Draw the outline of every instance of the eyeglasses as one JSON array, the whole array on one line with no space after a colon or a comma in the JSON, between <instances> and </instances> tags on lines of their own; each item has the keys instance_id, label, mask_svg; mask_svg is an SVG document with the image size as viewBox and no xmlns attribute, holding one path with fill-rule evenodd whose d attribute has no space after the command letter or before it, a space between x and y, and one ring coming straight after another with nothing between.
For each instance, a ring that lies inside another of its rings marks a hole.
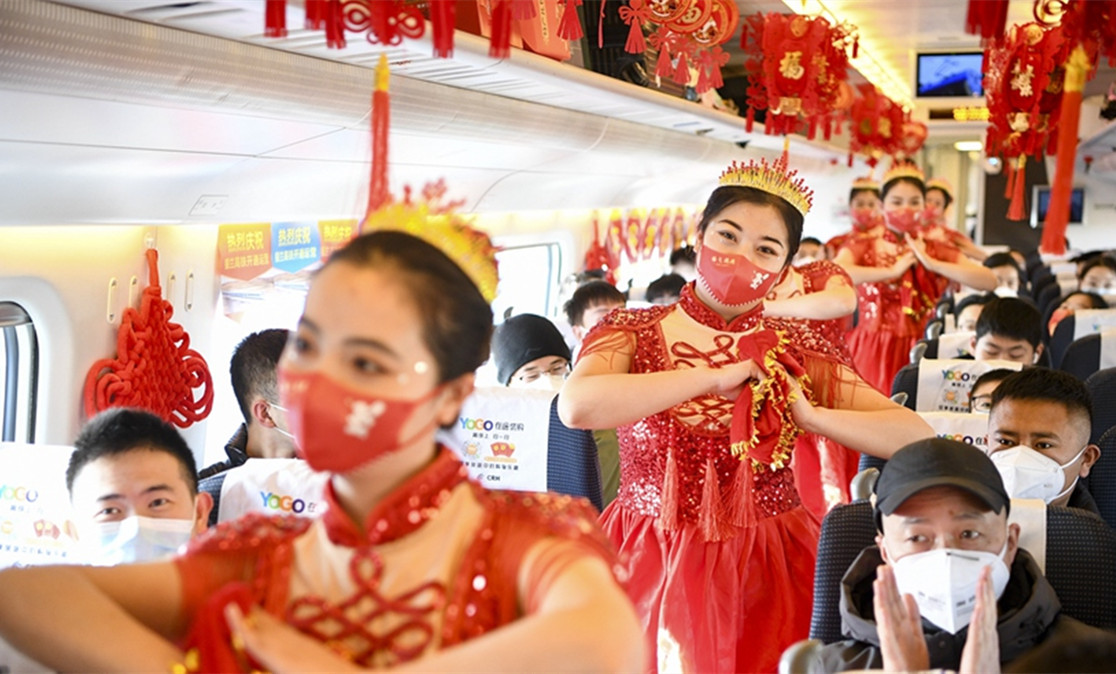
<instances>
[{"instance_id":1,"label":"eyeglasses","mask_svg":"<svg viewBox=\"0 0 1116 674\"><path fill-rule=\"evenodd\" d=\"M980 395L971 399L971 411L981 413L990 412L991 406L991 395Z\"/></svg>"},{"instance_id":2,"label":"eyeglasses","mask_svg":"<svg viewBox=\"0 0 1116 674\"><path fill-rule=\"evenodd\" d=\"M564 363L554 365L550 369L543 371L535 371L529 372L516 376L515 380L522 383L530 383L536 381L544 375L555 377L564 377L569 371L569 362L562 362Z\"/></svg>"}]
</instances>

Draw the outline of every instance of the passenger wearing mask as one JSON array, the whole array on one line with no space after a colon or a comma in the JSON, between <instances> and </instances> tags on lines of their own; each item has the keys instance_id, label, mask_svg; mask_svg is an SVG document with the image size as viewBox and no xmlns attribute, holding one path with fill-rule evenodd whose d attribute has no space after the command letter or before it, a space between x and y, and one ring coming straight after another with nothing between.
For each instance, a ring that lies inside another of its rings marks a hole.
<instances>
[{"instance_id":1,"label":"passenger wearing mask","mask_svg":"<svg viewBox=\"0 0 1116 674\"><path fill-rule=\"evenodd\" d=\"M653 281L648 286L645 295L646 302L657 305L666 305L673 304L679 300L681 291L686 282L685 278L678 274L672 273L664 275Z\"/></svg>"},{"instance_id":2,"label":"passenger wearing mask","mask_svg":"<svg viewBox=\"0 0 1116 674\"><path fill-rule=\"evenodd\" d=\"M315 519L254 514L220 526L193 541L184 554L166 562L96 570L62 565L0 571L0 635L32 658L63 671L224 671L327 672L377 670L523 672L553 670L556 662L574 671L635 671L645 662L638 622L613 573L618 561L598 528L589 503L559 495L492 492L470 479L456 455L436 442L437 427L456 422L474 385L476 368L485 361L493 322L488 300L496 285L490 242L481 235L404 214L395 209L371 215L364 226L374 228L336 251L312 280L300 324L279 366L280 397L307 463L329 476L326 513ZM458 264L438 248L409 234L375 228L413 225L452 249L477 251Z\"/></svg>"},{"instance_id":3,"label":"passenger wearing mask","mask_svg":"<svg viewBox=\"0 0 1116 674\"><path fill-rule=\"evenodd\" d=\"M976 328L976 324L985 305L997 296L991 293L980 293L967 296L957 302L954 311L956 319L956 329L960 332L973 332Z\"/></svg>"},{"instance_id":4,"label":"passenger wearing mask","mask_svg":"<svg viewBox=\"0 0 1116 674\"><path fill-rule=\"evenodd\" d=\"M492 355L497 368L497 378L501 385L516 388L529 388L549 390L556 392L561 389L570 370L571 352L555 325L544 317L532 314L521 314L509 318L496 328L492 340Z\"/></svg>"},{"instance_id":5,"label":"passenger wearing mask","mask_svg":"<svg viewBox=\"0 0 1116 674\"><path fill-rule=\"evenodd\" d=\"M834 261L845 269L857 286L859 315L857 325L848 335L848 347L859 373L881 393L889 394L896 372L909 362L909 352L922 334L925 324L950 282L956 282L981 290L992 291L997 285L992 272L966 257L955 243L936 233L940 226L923 222L925 187L921 171L911 163L897 163L885 176L881 193L886 227L878 236L856 237L846 242Z\"/></svg>"},{"instance_id":6,"label":"passenger wearing mask","mask_svg":"<svg viewBox=\"0 0 1116 674\"><path fill-rule=\"evenodd\" d=\"M1022 271L1013 257L1008 253L995 253L984 258L983 265L991 270L996 278L997 286L994 292L997 296L1008 297L1016 297L1024 289L1022 281Z\"/></svg>"},{"instance_id":7,"label":"passenger wearing mask","mask_svg":"<svg viewBox=\"0 0 1116 674\"><path fill-rule=\"evenodd\" d=\"M840 607L846 640L824 646L820 652L821 669L827 672L883 668L887 671L957 670L971 672L996 672L1041 646L1076 640L1104 632L1062 614L1056 594L1028 552L1018 547L1019 525L1008 523L1010 500L995 465L983 452L967 444L942 438L934 438L913 443L897 451L882 469L874 489L873 506L877 531L876 545L865 549L850 567L842 581Z\"/></svg>"},{"instance_id":8,"label":"passenger wearing mask","mask_svg":"<svg viewBox=\"0 0 1116 674\"><path fill-rule=\"evenodd\" d=\"M565 307L566 314L580 343L594 326L614 309L625 307L626 303L624 295L614 287L604 282L596 282L602 285L590 283L580 287ZM593 429L593 438L597 447L601 474L602 502L605 507L614 500L618 492L620 478L618 441L615 429ZM672 274L662 278L667 279L676 279L679 291L685 282L680 275ZM655 287L657 281L647 286L648 300Z\"/></svg>"},{"instance_id":9,"label":"passenger wearing mask","mask_svg":"<svg viewBox=\"0 0 1116 674\"><path fill-rule=\"evenodd\" d=\"M1048 332L1052 337L1057 326L1063 319L1079 310L1104 309L1110 308L1107 302L1101 295L1091 292L1075 291L1064 296L1052 314L1047 326Z\"/></svg>"},{"instance_id":10,"label":"passenger wearing mask","mask_svg":"<svg viewBox=\"0 0 1116 674\"><path fill-rule=\"evenodd\" d=\"M1116 261L1106 255L1102 255L1086 263L1082 268L1078 276L1078 290L1095 293L1104 297L1116 296Z\"/></svg>"},{"instance_id":11,"label":"passenger wearing mask","mask_svg":"<svg viewBox=\"0 0 1116 674\"><path fill-rule=\"evenodd\" d=\"M969 404L971 413L987 413L991 411L993 393L1004 379L1019 371L1005 368L998 368L988 371L981 375L975 380L970 393Z\"/></svg>"},{"instance_id":12,"label":"passenger wearing mask","mask_svg":"<svg viewBox=\"0 0 1116 674\"><path fill-rule=\"evenodd\" d=\"M985 305L977 322L971 345L972 352L976 360L1003 360L1022 363L1026 367L1037 363L1043 351L1041 328L1041 316L1030 302L1017 298L1006 298L996 297Z\"/></svg>"},{"instance_id":13,"label":"passenger wearing mask","mask_svg":"<svg viewBox=\"0 0 1116 674\"><path fill-rule=\"evenodd\" d=\"M814 237L804 237L800 243L800 247L792 263L796 266L801 266L827 259L826 255L825 248L820 240Z\"/></svg>"},{"instance_id":14,"label":"passenger wearing mask","mask_svg":"<svg viewBox=\"0 0 1116 674\"><path fill-rule=\"evenodd\" d=\"M696 260L694 246L686 245L673 250L670 255L669 261L671 272L682 276L687 282L691 281L696 277L695 260Z\"/></svg>"},{"instance_id":15,"label":"passenger wearing mask","mask_svg":"<svg viewBox=\"0 0 1116 674\"><path fill-rule=\"evenodd\" d=\"M580 285L574 292L571 298L564 306L564 313L579 344L591 328L597 324L602 318L614 309L624 307L626 303L626 296L608 281L594 280Z\"/></svg>"},{"instance_id":16,"label":"passenger wearing mask","mask_svg":"<svg viewBox=\"0 0 1116 674\"><path fill-rule=\"evenodd\" d=\"M193 536L205 530L213 503L209 493L199 492L194 456L176 429L148 411L115 407L100 413L85 425L74 442L75 449L67 469L66 480L80 540L92 563L102 565L152 561L172 554Z\"/></svg>"},{"instance_id":17,"label":"passenger wearing mask","mask_svg":"<svg viewBox=\"0 0 1116 674\"><path fill-rule=\"evenodd\" d=\"M200 479L213 476L245 463L249 458L289 458L294 456L295 447L283 409L279 406L276 373L277 364L289 337L289 331L282 329L270 329L251 334L244 338L235 349L230 365L231 384L244 421L224 448L229 459L214 464L199 472Z\"/></svg>"},{"instance_id":18,"label":"passenger wearing mask","mask_svg":"<svg viewBox=\"0 0 1116 674\"><path fill-rule=\"evenodd\" d=\"M1092 422L1092 398L1084 384L1068 373L1037 367L1014 372L1003 380L992 395L988 432L988 447L991 458L1003 478L1006 490L1011 497L1041 499L1050 505L1074 507L1100 514L1097 506L1082 480L1100 457L1100 449L1089 442Z\"/></svg>"}]
</instances>

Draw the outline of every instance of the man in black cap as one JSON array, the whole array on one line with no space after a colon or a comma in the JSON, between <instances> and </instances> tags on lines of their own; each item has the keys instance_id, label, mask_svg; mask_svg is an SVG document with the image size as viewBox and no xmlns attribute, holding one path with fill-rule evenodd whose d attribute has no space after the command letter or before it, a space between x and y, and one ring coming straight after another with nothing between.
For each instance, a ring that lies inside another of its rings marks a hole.
<instances>
[{"instance_id":1,"label":"man in black cap","mask_svg":"<svg viewBox=\"0 0 1116 674\"><path fill-rule=\"evenodd\" d=\"M558 392L570 370L571 351L555 325L544 317L532 314L521 314L509 318L495 329L492 344L492 353L497 369L498 380L503 386L530 388L542 388Z\"/></svg>"},{"instance_id":2,"label":"man in black cap","mask_svg":"<svg viewBox=\"0 0 1116 674\"><path fill-rule=\"evenodd\" d=\"M1007 523L1010 501L996 467L983 452L965 443L934 437L901 448L886 464L877 481L872 499L877 532L876 545L863 551L842 579L841 609L843 630L849 640L828 645L820 650L825 672L886 667L890 671L937 669L984 671L1007 665L1050 639L1075 639L1097 630L1061 614L1059 601L1030 554L1018 547L1019 525Z\"/></svg>"}]
</instances>

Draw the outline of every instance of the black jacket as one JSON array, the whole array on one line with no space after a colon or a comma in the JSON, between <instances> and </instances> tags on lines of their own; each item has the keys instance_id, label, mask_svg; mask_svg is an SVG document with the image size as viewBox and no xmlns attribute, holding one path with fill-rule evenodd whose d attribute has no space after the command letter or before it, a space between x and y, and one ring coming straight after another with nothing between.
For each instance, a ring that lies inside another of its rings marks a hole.
<instances>
[{"instance_id":1,"label":"black jacket","mask_svg":"<svg viewBox=\"0 0 1116 674\"><path fill-rule=\"evenodd\" d=\"M214 476L244 463L248 460L247 449L247 443L248 437L246 424L241 424L237 431L225 445L225 450L228 457L228 461L220 461L201 470L198 475L199 480Z\"/></svg>"},{"instance_id":2,"label":"black jacket","mask_svg":"<svg viewBox=\"0 0 1116 674\"><path fill-rule=\"evenodd\" d=\"M999 618L997 628L1000 644L1001 663L1006 666L1040 644L1052 639L1074 639L1102 632L1061 613L1061 606L1053 589L1042 575L1032 557L1025 550L1019 550L1012 564L1009 582L998 603ZM830 644L821 648L820 659L824 672L883 668L877 626L874 620L872 583L876 575L876 569L882 562L878 548L873 546L862 551L842 580L840 607L842 618L842 631L850 640ZM958 670L967 635L967 627L953 635L924 620L923 629L927 644L931 669Z\"/></svg>"}]
</instances>

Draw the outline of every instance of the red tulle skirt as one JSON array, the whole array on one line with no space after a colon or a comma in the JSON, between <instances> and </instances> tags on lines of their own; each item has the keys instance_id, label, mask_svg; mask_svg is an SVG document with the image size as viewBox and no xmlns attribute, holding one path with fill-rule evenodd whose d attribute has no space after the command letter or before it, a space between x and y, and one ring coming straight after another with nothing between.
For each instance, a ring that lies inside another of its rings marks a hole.
<instances>
[{"instance_id":1,"label":"red tulle skirt","mask_svg":"<svg viewBox=\"0 0 1116 674\"><path fill-rule=\"evenodd\" d=\"M797 438L793 456L793 461L796 490L804 507L820 522L835 505L848 503L850 499L849 486L858 471L860 454L826 437L808 433Z\"/></svg>"},{"instance_id":2,"label":"red tulle skirt","mask_svg":"<svg viewBox=\"0 0 1116 674\"><path fill-rule=\"evenodd\" d=\"M630 512L618 501L611 504L602 515L602 527L616 545L630 572L628 592L644 625L652 657L649 670L713 673L746 672L775 672L781 652L792 643L808 637L812 605L813 579L819 528L815 519L802 507L763 520L726 541L704 542L698 528L687 524L678 530L664 531L656 526L655 518Z\"/></svg>"},{"instance_id":3,"label":"red tulle skirt","mask_svg":"<svg viewBox=\"0 0 1116 674\"><path fill-rule=\"evenodd\" d=\"M918 340L918 334L904 335L866 326L859 326L847 334L846 340L855 368L862 378L887 397L891 395L892 383L899 370L910 362L910 351Z\"/></svg>"}]
</instances>

